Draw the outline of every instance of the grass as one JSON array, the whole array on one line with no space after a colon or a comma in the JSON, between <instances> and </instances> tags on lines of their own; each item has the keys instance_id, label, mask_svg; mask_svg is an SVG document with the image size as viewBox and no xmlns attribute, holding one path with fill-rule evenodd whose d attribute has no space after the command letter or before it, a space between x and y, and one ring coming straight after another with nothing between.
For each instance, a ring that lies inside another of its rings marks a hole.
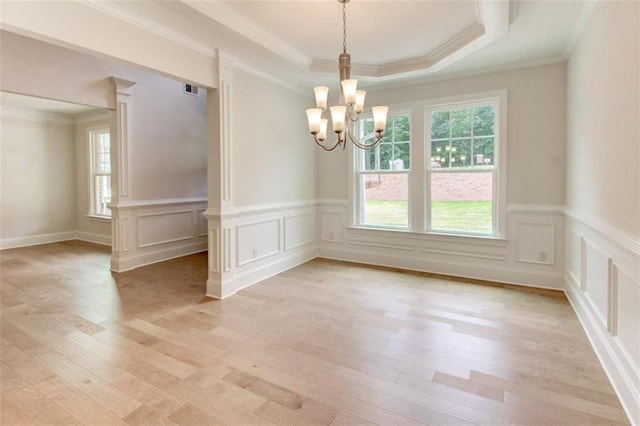
<instances>
[{"instance_id":1,"label":"grass","mask_svg":"<svg viewBox=\"0 0 640 426\"><path fill-rule=\"evenodd\" d=\"M432 203L431 219L433 230L490 233L492 229L492 201L439 201ZM402 227L406 228L408 224L408 203L404 201L392 201L370 200L366 203L365 224L384 226Z\"/></svg>"}]
</instances>

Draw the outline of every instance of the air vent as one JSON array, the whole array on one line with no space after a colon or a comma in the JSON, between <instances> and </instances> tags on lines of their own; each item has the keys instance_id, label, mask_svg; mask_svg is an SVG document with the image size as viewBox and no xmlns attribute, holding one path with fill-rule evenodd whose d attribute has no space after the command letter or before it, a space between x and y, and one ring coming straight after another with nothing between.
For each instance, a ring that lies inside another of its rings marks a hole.
<instances>
[{"instance_id":1,"label":"air vent","mask_svg":"<svg viewBox=\"0 0 640 426\"><path fill-rule=\"evenodd\" d=\"M196 96L198 96L198 87L187 83L185 83L184 86L184 92L191 95Z\"/></svg>"}]
</instances>

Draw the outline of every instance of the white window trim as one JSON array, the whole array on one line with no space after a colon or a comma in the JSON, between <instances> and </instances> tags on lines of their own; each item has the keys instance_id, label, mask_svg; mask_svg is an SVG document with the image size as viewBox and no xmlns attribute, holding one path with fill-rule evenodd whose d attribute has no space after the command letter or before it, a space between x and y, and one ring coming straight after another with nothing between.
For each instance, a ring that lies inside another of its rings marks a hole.
<instances>
[{"instance_id":1,"label":"white window trim","mask_svg":"<svg viewBox=\"0 0 640 426\"><path fill-rule=\"evenodd\" d=\"M350 210L352 213L349 219L349 226L365 229L385 230L406 232L411 231L413 218L412 211L411 191L412 187L413 156L414 152L413 148L415 135L413 131L414 110L411 106L412 104L396 105L393 110L389 112L389 116L409 114L411 124L410 149L410 167L399 171L390 169L374 170L368 170L360 169L363 154L362 150L358 149L361 152L355 152L352 144L350 144L349 155L349 187L352 192L349 195L349 201L352 206ZM361 213L363 212L362 206L364 202L364 193L359 190L360 180L361 176L367 174L398 174L407 175L408 195L408 215L407 219L408 223L406 228L362 223ZM360 118L361 121L372 117L372 114L363 114Z\"/></svg>"},{"instance_id":2,"label":"white window trim","mask_svg":"<svg viewBox=\"0 0 640 426\"><path fill-rule=\"evenodd\" d=\"M110 221L112 217L108 215L103 215L96 213L95 208L95 172L94 174L95 166L95 152L93 135L95 132L107 130L105 131L110 134L110 127L107 123L102 125L94 126L86 128L88 144L87 154L88 174L88 212L87 217L93 220L104 221Z\"/></svg>"},{"instance_id":3,"label":"white window trim","mask_svg":"<svg viewBox=\"0 0 640 426\"><path fill-rule=\"evenodd\" d=\"M507 166L508 90L488 91L400 104L391 105L390 113L400 113L411 110L411 165L409 171L409 208L408 229L401 228L379 227L359 224L359 203L356 197L359 193L359 173L357 161L360 155L350 143L347 149L348 161L348 228L378 230L460 238L501 240L506 238L507 194ZM480 234L434 231L427 231L426 220L428 212L427 197L430 186L427 177L427 168L430 148L427 148L430 138L427 116L427 110L441 106L451 106L457 104L476 104L489 100L496 101L497 107L496 118L497 122L495 134L498 146L495 155L495 178L493 183L495 193L494 218L494 234ZM411 202L422 199L423 203Z\"/></svg>"}]
</instances>

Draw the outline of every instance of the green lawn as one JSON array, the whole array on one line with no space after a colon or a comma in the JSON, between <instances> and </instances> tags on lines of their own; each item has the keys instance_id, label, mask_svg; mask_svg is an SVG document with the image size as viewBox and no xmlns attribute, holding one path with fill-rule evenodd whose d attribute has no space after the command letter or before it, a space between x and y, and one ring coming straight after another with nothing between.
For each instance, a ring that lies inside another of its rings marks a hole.
<instances>
[{"instance_id":1,"label":"green lawn","mask_svg":"<svg viewBox=\"0 0 640 426\"><path fill-rule=\"evenodd\" d=\"M492 201L441 201L432 203L432 230L455 231L488 233L492 231ZM407 201L391 201L369 200L366 205L365 223L373 225L407 227L408 210Z\"/></svg>"}]
</instances>

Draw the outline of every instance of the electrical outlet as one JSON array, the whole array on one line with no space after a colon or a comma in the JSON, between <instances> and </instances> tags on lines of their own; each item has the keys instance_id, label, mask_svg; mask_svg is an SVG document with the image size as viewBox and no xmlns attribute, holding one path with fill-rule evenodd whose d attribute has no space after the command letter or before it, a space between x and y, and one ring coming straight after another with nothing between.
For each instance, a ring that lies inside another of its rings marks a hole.
<instances>
[{"instance_id":1,"label":"electrical outlet","mask_svg":"<svg viewBox=\"0 0 640 426\"><path fill-rule=\"evenodd\" d=\"M546 262L547 260L547 252L545 251L539 251L538 254L538 261L541 262Z\"/></svg>"},{"instance_id":2,"label":"electrical outlet","mask_svg":"<svg viewBox=\"0 0 640 426\"><path fill-rule=\"evenodd\" d=\"M253 258L256 258L258 255L258 248L254 247L252 251Z\"/></svg>"},{"instance_id":3,"label":"electrical outlet","mask_svg":"<svg viewBox=\"0 0 640 426\"><path fill-rule=\"evenodd\" d=\"M328 235L330 241L333 241L334 239L334 233L332 232L331 231Z\"/></svg>"}]
</instances>

